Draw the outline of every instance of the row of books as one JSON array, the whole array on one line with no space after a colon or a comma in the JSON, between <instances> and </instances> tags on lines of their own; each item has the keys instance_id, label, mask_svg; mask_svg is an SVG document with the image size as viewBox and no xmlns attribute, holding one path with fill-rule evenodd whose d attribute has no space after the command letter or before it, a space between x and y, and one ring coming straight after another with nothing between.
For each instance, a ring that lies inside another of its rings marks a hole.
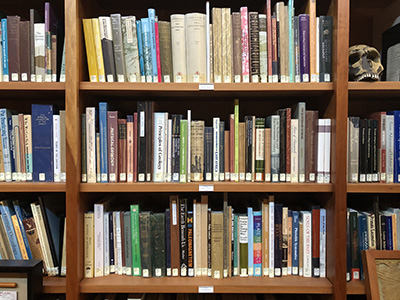
<instances>
[{"instance_id":1,"label":"row of books","mask_svg":"<svg viewBox=\"0 0 400 300\"><path fill-rule=\"evenodd\" d=\"M148 8L148 17L139 19L134 16L122 16L118 13L91 19L83 19L83 25L90 82L201 82L220 82L330 82L332 73L332 35L333 19L329 16L316 17L316 2L311 0L307 14L294 15L293 0L286 5L279 1L271 12L271 2L267 1L266 13L249 12L247 7L241 7L239 12L231 12L231 8L213 8L210 15L209 2L206 6L206 14L202 13L172 14L169 21L159 21L154 8ZM209 24L211 15L213 24Z\"/></svg>"},{"instance_id":2,"label":"row of books","mask_svg":"<svg viewBox=\"0 0 400 300\"><path fill-rule=\"evenodd\" d=\"M7 109L0 109L0 181L29 181L66 182L65 127L65 111L60 109L59 114L54 114L52 105L41 105L33 104L31 107L31 114L13 114L13 112Z\"/></svg>"},{"instance_id":3,"label":"row of books","mask_svg":"<svg viewBox=\"0 0 400 300\"><path fill-rule=\"evenodd\" d=\"M353 209L348 209L347 214L347 281L364 279L363 268L361 253L362 250L400 250L400 208L391 208L381 211L375 206L373 212L358 211Z\"/></svg>"},{"instance_id":4,"label":"row of books","mask_svg":"<svg viewBox=\"0 0 400 300\"><path fill-rule=\"evenodd\" d=\"M0 259L15 259L20 260L35 259L43 261L44 269L44 273L50 276L66 275L65 246L65 209L64 200L60 203L59 195L43 195L38 197L38 201L33 202L14 200L4 200L0 201Z\"/></svg>"},{"instance_id":5,"label":"row of books","mask_svg":"<svg viewBox=\"0 0 400 300\"><path fill-rule=\"evenodd\" d=\"M382 111L371 114L369 118L351 117L348 118L348 182L357 183L369 182L396 183L400 182L400 111L390 111L386 112Z\"/></svg>"},{"instance_id":6,"label":"row of books","mask_svg":"<svg viewBox=\"0 0 400 300\"><path fill-rule=\"evenodd\" d=\"M60 61L60 52L57 45L63 45L64 42L60 32L59 24L51 5L46 1L44 9L44 23L42 16L34 9L30 9L30 16L29 20L24 20L19 15L7 16L1 19L0 38L0 80L5 82L12 81L51 82L61 81L65 81L65 47L63 50L61 64Z\"/></svg>"},{"instance_id":7,"label":"row of books","mask_svg":"<svg viewBox=\"0 0 400 300\"><path fill-rule=\"evenodd\" d=\"M277 277L290 275L309 277L326 277L326 209L313 206L310 211L293 211L282 205L274 202L274 196L268 196L259 200L257 208L245 207L243 213L237 213L228 203L228 196L225 192L222 211L211 210L207 195L202 195L200 199L190 199L172 194L169 199L169 207L163 212L140 211L139 204L130 205L130 211L113 211L109 209L113 198L105 198L94 205L94 211L85 213L84 233L85 237L85 278L99 277L111 274L140 276L144 277L185 276L193 277L201 276L219 279L234 276L246 277L253 276Z\"/></svg>"},{"instance_id":8,"label":"row of books","mask_svg":"<svg viewBox=\"0 0 400 300\"><path fill-rule=\"evenodd\" d=\"M165 112L154 113L154 101L137 101L137 112L123 119L119 118L119 111L110 111L106 102L99 102L98 119L96 115L96 107L86 107L86 113L82 115L82 182L142 182L146 181L163 182L217 181L306 182L330 183L330 159L331 119L318 119L318 111L306 110L306 105L303 101L296 105L293 114L291 108L280 109L273 115L263 118L247 115L244 122L239 122L239 101L236 99L234 111L229 120L229 130L225 130L228 123L217 117L213 117L213 126L208 127L203 120L193 121L189 109L185 120L182 114L169 114Z\"/></svg>"}]
</instances>

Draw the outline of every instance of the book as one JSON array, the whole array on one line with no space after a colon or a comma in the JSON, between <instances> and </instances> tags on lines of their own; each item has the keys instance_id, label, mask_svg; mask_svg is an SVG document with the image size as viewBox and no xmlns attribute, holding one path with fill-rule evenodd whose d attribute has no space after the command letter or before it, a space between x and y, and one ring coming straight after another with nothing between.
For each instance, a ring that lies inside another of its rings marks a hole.
<instances>
[{"instance_id":1,"label":"book","mask_svg":"<svg viewBox=\"0 0 400 300\"><path fill-rule=\"evenodd\" d=\"M223 258L222 260L223 254L223 212L211 212L211 241L212 255L211 259L212 269L212 278L219 279L223 278Z\"/></svg>"},{"instance_id":2,"label":"book","mask_svg":"<svg viewBox=\"0 0 400 300\"><path fill-rule=\"evenodd\" d=\"M259 46L260 48L259 41L259 20L257 12L249 12L249 22L250 54L250 70L251 82L260 82L260 53Z\"/></svg>"},{"instance_id":3,"label":"book","mask_svg":"<svg viewBox=\"0 0 400 300\"><path fill-rule=\"evenodd\" d=\"M107 82L112 82L117 81L116 75L116 71L114 63L114 49L112 31L111 18L107 16L101 16L98 18L99 20L100 35L101 41L101 45L103 53L104 66L105 72L105 78Z\"/></svg>"},{"instance_id":4,"label":"book","mask_svg":"<svg viewBox=\"0 0 400 300\"><path fill-rule=\"evenodd\" d=\"M131 218L131 229L132 229L131 233L132 239L132 272L133 276L141 276L142 272L141 261L140 238L139 223L139 206L135 204L130 206Z\"/></svg>"},{"instance_id":5,"label":"book","mask_svg":"<svg viewBox=\"0 0 400 300\"><path fill-rule=\"evenodd\" d=\"M312 72L315 72L315 57L311 59L310 40L310 34L311 36L311 40L313 40L310 29L312 25L310 25L310 16L306 14L300 14L299 17L299 38L300 44L299 42L300 52L300 64L301 82L310 82L310 69L311 61L313 61L313 67ZM315 73L311 73L311 75L315 75ZM313 76L314 82L315 80L315 76ZM314 51L315 54L315 48Z\"/></svg>"},{"instance_id":6,"label":"book","mask_svg":"<svg viewBox=\"0 0 400 300\"><path fill-rule=\"evenodd\" d=\"M171 39L171 23L166 21L158 21L159 27L160 49L160 56L161 66L162 78L162 82L173 82L172 56Z\"/></svg>"},{"instance_id":7,"label":"book","mask_svg":"<svg viewBox=\"0 0 400 300\"><path fill-rule=\"evenodd\" d=\"M202 83L206 82L206 18L205 14L197 13L189 13L185 15L186 47L186 58L187 78L187 82L195 82ZM185 59L181 57L180 60Z\"/></svg>"},{"instance_id":8,"label":"book","mask_svg":"<svg viewBox=\"0 0 400 300\"><path fill-rule=\"evenodd\" d=\"M186 57L185 19L185 15L179 14L174 14L170 16L171 26L171 42L172 56L173 68L172 66L174 76L173 81L178 83L183 82L187 82L187 73L186 59L181 59Z\"/></svg>"},{"instance_id":9,"label":"book","mask_svg":"<svg viewBox=\"0 0 400 300\"><path fill-rule=\"evenodd\" d=\"M85 272L84 274L85 278L93 278L94 276L94 240L93 242L94 236L94 213L92 212L87 212L86 214L85 212L84 223L84 230L85 242L84 246L85 260Z\"/></svg>"},{"instance_id":10,"label":"book","mask_svg":"<svg viewBox=\"0 0 400 300\"><path fill-rule=\"evenodd\" d=\"M117 14L110 14L112 33L113 46L114 56L114 60L116 75L116 82L125 82L126 80L125 65L125 61L123 39L121 25L121 15L117 13Z\"/></svg>"},{"instance_id":11,"label":"book","mask_svg":"<svg viewBox=\"0 0 400 300\"><path fill-rule=\"evenodd\" d=\"M121 26L123 43L123 47L125 66L125 70L126 78L128 82L140 82L140 71L139 60L138 43L136 23L136 16L121 16Z\"/></svg>"},{"instance_id":12,"label":"book","mask_svg":"<svg viewBox=\"0 0 400 300\"><path fill-rule=\"evenodd\" d=\"M151 235L152 239L151 244L152 262L152 266L153 270L152 269L153 276L158 277L164 277L166 274L166 269L165 246L165 228L166 224L165 219L165 213L154 213L150 215Z\"/></svg>"},{"instance_id":13,"label":"book","mask_svg":"<svg viewBox=\"0 0 400 300\"><path fill-rule=\"evenodd\" d=\"M153 276L152 255L152 246L151 248L152 241L150 217L151 213L149 212L139 212L139 221L140 243L140 252L141 258L142 278L148 278Z\"/></svg>"},{"instance_id":14,"label":"book","mask_svg":"<svg viewBox=\"0 0 400 300\"><path fill-rule=\"evenodd\" d=\"M89 78L91 82L97 82L98 80L98 72L95 46L93 30L92 25L92 20L90 19L82 19L84 33L85 41L86 54L89 73Z\"/></svg>"},{"instance_id":15,"label":"book","mask_svg":"<svg viewBox=\"0 0 400 300\"><path fill-rule=\"evenodd\" d=\"M93 36L93 40L95 51L96 64L97 68L98 80L100 82L104 82L106 81L105 72L104 62L103 58L102 45L100 33L100 26L99 19L97 18L92 18L91 20L92 24ZM65 42L64 44L64 49L65 47Z\"/></svg>"}]
</instances>

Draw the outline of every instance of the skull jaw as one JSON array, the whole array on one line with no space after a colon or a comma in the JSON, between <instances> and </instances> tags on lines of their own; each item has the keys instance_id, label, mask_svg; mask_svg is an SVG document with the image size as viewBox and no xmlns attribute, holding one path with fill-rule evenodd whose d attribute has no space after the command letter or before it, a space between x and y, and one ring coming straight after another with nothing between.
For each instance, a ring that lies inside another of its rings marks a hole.
<instances>
[{"instance_id":1,"label":"skull jaw","mask_svg":"<svg viewBox=\"0 0 400 300\"><path fill-rule=\"evenodd\" d=\"M375 73L370 71L367 71L355 77L354 80L358 82L361 81L379 81L379 77L378 74Z\"/></svg>"}]
</instances>

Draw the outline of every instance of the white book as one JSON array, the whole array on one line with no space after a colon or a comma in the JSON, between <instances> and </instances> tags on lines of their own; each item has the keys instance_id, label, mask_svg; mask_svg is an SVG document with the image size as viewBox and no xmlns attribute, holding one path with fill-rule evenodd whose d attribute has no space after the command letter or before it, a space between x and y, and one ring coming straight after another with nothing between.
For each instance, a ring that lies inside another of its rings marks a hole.
<instances>
[{"instance_id":1,"label":"white book","mask_svg":"<svg viewBox=\"0 0 400 300\"><path fill-rule=\"evenodd\" d=\"M34 26L34 34L35 42L34 40L35 50L35 66L36 82L43 82L45 79L45 24L43 23L35 23Z\"/></svg>"},{"instance_id":2,"label":"white book","mask_svg":"<svg viewBox=\"0 0 400 300\"><path fill-rule=\"evenodd\" d=\"M291 182L294 183L298 183L298 167L299 169L298 162L298 119L291 119Z\"/></svg>"},{"instance_id":3,"label":"white book","mask_svg":"<svg viewBox=\"0 0 400 300\"><path fill-rule=\"evenodd\" d=\"M61 160L60 153L61 155L60 134L60 116L58 115L53 115L53 157L54 177L54 182L61 182Z\"/></svg>"},{"instance_id":4,"label":"white book","mask_svg":"<svg viewBox=\"0 0 400 300\"><path fill-rule=\"evenodd\" d=\"M160 112L162 113L154 113L154 125L153 130L154 130L153 134L154 138L153 157L154 160L153 179L154 182L165 182L165 152L166 136L165 131L167 122L167 118L166 113Z\"/></svg>"},{"instance_id":5,"label":"white book","mask_svg":"<svg viewBox=\"0 0 400 300\"><path fill-rule=\"evenodd\" d=\"M213 181L219 181L220 159L219 146L220 136L219 138L220 131L219 133L220 122L220 118L218 117L214 117L213 120Z\"/></svg>"},{"instance_id":6,"label":"white book","mask_svg":"<svg viewBox=\"0 0 400 300\"><path fill-rule=\"evenodd\" d=\"M245 216L239 216L238 219L238 223L239 233L238 231L239 239L239 250L240 248L240 244L247 244L249 243L248 226L249 226L248 222L249 218L248 217L244 215ZM248 275L248 265L246 265L243 269L241 264L239 264L240 269L239 272L240 277L247 277Z\"/></svg>"},{"instance_id":7,"label":"white book","mask_svg":"<svg viewBox=\"0 0 400 300\"><path fill-rule=\"evenodd\" d=\"M376 250L376 228L375 215L373 214L367 214L367 226L368 238L369 250Z\"/></svg>"},{"instance_id":8,"label":"white book","mask_svg":"<svg viewBox=\"0 0 400 300\"><path fill-rule=\"evenodd\" d=\"M188 110L187 113L187 173L187 182L190 182L191 180L191 110Z\"/></svg>"},{"instance_id":9,"label":"white book","mask_svg":"<svg viewBox=\"0 0 400 300\"><path fill-rule=\"evenodd\" d=\"M323 183L324 181L324 173L325 165L324 161L325 155L325 151L324 147L325 143L324 133L325 129L325 119L318 119L318 136L317 157L317 183Z\"/></svg>"},{"instance_id":10,"label":"white book","mask_svg":"<svg viewBox=\"0 0 400 300\"><path fill-rule=\"evenodd\" d=\"M168 126L167 139L168 143L167 148L167 177L166 181L169 182L171 182L172 169L172 119L168 119Z\"/></svg>"},{"instance_id":11,"label":"white book","mask_svg":"<svg viewBox=\"0 0 400 300\"><path fill-rule=\"evenodd\" d=\"M26 165L26 180L28 181L32 181L33 166L32 147L32 130L31 119L31 115L24 115L24 127L25 147L25 153L26 157L25 161Z\"/></svg>"},{"instance_id":12,"label":"white book","mask_svg":"<svg viewBox=\"0 0 400 300\"><path fill-rule=\"evenodd\" d=\"M116 260L115 265L116 266L115 273L118 275L123 275L122 251L122 247L123 247L122 243L121 226L121 213L118 211L114 211L113 214L113 221L115 225L114 237L115 237L114 241L116 246L115 249L116 249L115 256Z\"/></svg>"},{"instance_id":13,"label":"white book","mask_svg":"<svg viewBox=\"0 0 400 300\"><path fill-rule=\"evenodd\" d=\"M300 211L300 219L302 220L303 226L303 276L306 277L311 277L312 275L312 219L311 212L307 211Z\"/></svg>"},{"instance_id":14,"label":"white book","mask_svg":"<svg viewBox=\"0 0 400 300\"><path fill-rule=\"evenodd\" d=\"M394 116L392 115L386 115L386 182L389 183L393 183L394 181Z\"/></svg>"},{"instance_id":15,"label":"white book","mask_svg":"<svg viewBox=\"0 0 400 300\"><path fill-rule=\"evenodd\" d=\"M315 81L318 82L320 81L320 41L320 18L318 17L316 17L316 35L315 39L316 43L316 76Z\"/></svg>"},{"instance_id":16,"label":"white book","mask_svg":"<svg viewBox=\"0 0 400 300\"><path fill-rule=\"evenodd\" d=\"M331 119L325 119L325 122L324 129L325 127L324 136L324 183L330 183L330 173L331 153Z\"/></svg>"},{"instance_id":17,"label":"white book","mask_svg":"<svg viewBox=\"0 0 400 300\"><path fill-rule=\"evenodd\" d=\"M272 278L274 277L274 251L274 230L275 232L274 223L274 201L269 201L269 232L268 230L269 238L269 277Z\"/></svg>"},{"instance_id":18,"label":"white book","mask_svg":"<svg viewBox=\"0 0 400 300\"><path fill-rule=\"evenodd\" d=\"M104 212L103 218L104 224L103 222L104 244L104 276L106 276L110 274L110 241L109 237L110 233L109 228L109 218L110 212Z\"/></svg>"},{"instance_id":19,"label":"white book","mask_svg":"<svg viewBox=\"0 0 400 300\"><path fill-rule=\"evenodd\" d=\"M201 13L189 13L185 15L186 46L186 55L187 77L187 82L204 83L206 82L206 15Z\"/></svg>"},{"instance_id":20,"label":"white book","mask_svg":"<svg viewBox=\"0 0 400 300\"><path fill-rule=\"evenodd\" d=\"M94 276L99 277L104 275L104 245L105 241L104 236L104 203L95 203L94 206L94 235L95 251L94 255L95 259L94 266L95 264L95 272ZM108 241L108 235L106 239Z\"/></svg>"},{"instance_id":21,"label":"white book","mask_svg":"<svg viewBox=\"0 0 400 300\"><path fill-rule=\"evenodd\" d=\"M96 183L96 141L95 118L95 107L86 107L86 140L87 162L87 183Z\"/></svg>"},{"instance_id":22,"label":"white book","mask_svg":"<svg viewBox=\"0 0 400 300\"><path fill-rule=\"evenodd\" d=\"M172 54L173 68L174 82L180 83L187 82L187 75L186 58L186 52L185 15L181 14L174 14L170 16L171 24L171 42Z\"/></svg>"},{"instance_id":23,"label":"white book","mask_svg":"<svg viewBox=\"0 0 400 300\"><path fill-rule=\"evenodd\" d=\"M122 16L121 19L121 25L123 37L123 48L125 60L125 69L126 75L128 82L140 82L140 69L139 62L138 43L137 39L136 18L135 16Z\"/></svg>"},{"instance_id":24,"label":"white book","mask_svg":"<svg viewBox=\"0 0 400 300\"><path fill-rule=\"evenodd\" d=\"M12 115L12 146L14 149L14 157L15 169L13 173L12 174L12 181L21 181L22 177L21 167L20 148L20 143L19 124L19 120L18 115Z\"/></svg>"},{"instance_id":25,"label":"white book","mask_svg":"<svg viewBox=\"0 0 400 300\"><path fill-rule=\"evenodd\" d=\"M211 56L210 37L210 30L206 30L206 82L209 83L211 82ZM206 1L206 28L209 29L210 27L210 6L209 1Z\"/></svg>"},{"instance_id":26,"label":"white book","mask_svg":"<svg viewBox=\"0 0 400 300\"><path fill-rule=\"evenodd\" d=\"M252 142L253 140L252 147L252 158L251 175L251 181L254 182L255 180L255 164L256 146L256 142L255 144L256 138L255 121L255 116L252 116L252 122L253 126L252 131ZM247 178L246 179L247 181Z\"/></svg>"},{"instance_id":27,"label":"white book","mask_svg":"<svg viewBox=\"0 0 400 300\"><path fill-rule=\"evenodd\" d=\"M326 209L322 208L320 210L320 277L326 277Z\"/></svg>"}]
</instances>

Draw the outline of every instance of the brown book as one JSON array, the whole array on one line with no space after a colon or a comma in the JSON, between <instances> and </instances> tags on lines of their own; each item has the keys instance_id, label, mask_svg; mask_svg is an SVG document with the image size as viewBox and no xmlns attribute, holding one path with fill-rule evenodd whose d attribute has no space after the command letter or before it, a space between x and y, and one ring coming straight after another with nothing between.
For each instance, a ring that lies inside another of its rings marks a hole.
<instances>
[{"instance_id":1,"label":"brown book","mask_svg":"<svg viewBox=\"0 0 400 300\"><path fill-rule=\"evenodd\" d=\"M224 135L224 148L225 146L224 153L224 158L225 176L225 181L229 181L230 179L230 134L229 130L225 130Z\"/></svg>"},{"instance_id":2,"label":"brown book","mask_svg":"<svg viewBox=\"0 0 400 300\"><path fill-rule=\"evenodd\" d=\"M158 23L159 29L160 51L161 70L162 74L162 82L173 82L172 58L171 41L171 29L170 22L166 21L159 21Z\"/></svg>"},{"instance_id":3,"label":"brown book","mask_svg":"<svg viewBox=\"0 0 400 300\"><path fill-rule=\"evenodd\" d=\"M0 216L0 233L1 245L2 250L1 251L2 259L14 259L14 257L11 246L9 240L3 221L3 220ZM43 258L38 258L41 259Z\"/></svg>"},{"instance_id":4,"label":"brown book","mask_svg":"<svg viewBox=\"0 0 400 300\"><path fill-rule=\"evenodd\" d=\"M8 52L9 74L9 81L20 81L20 24L19 26L20 20L20 16L7 16L7 28L8 48Z\"/></svg>"},{"instance_id":5,"label":"brown book","mask_svg":"<svg viewBox=\"0 0 400 300\"><path fill-rule=\"evenodd\" d=\"M286 108L286 182L291 182L291 108Z\"/></svg>"},{"instance_id":6,"label":"brown book","mask_svg":"<svg viewBox=\"0 0 400 300\"><path fill-rule=\"evenodd\" d=\"M126 119L118 119L118 161L119 181L122 182L126 182L127 178L126 179L127 163L127 156L126 158L127 152L127 142L126 123Z\"/></svg>"},{"instance_id":7,"label":"brown book","mask_svg":"<svg viewBox=\"0 0 400 300\"><path fill-rule=\"evenodd\" d=\"M266 182L270 182L271 180L271 130L270 128L266 128L265 131L265 143L264 141L265 149L264 151L265 155L265 180Z\"/></svg>"},{"instance_id":8,"label":"brown book","mask_svg":"<svg viewBox=\"0 0 400 300\"><path fill-rule=\"evenodd\" d=\"M43 260L43 264L44 263L42 250L40 243L38 234L34 218L30 217L31 218L26 218L22 221L27 237L30 248L32 253L33 259Z\"/></svg>"},{"instance_id":9,"label":"brown book","mask_svg":"<svg viewBox=\"0 0 400 300\"><path fill-rule=\"evenodd\" d=\"M230 161L229 165L230 167L230 179L231 181L235 181L238 175L239 174L235 174L235 165L234 167L235 161L235 129L234 114L230 114L230 137L229 135L230 143L229 149Z\"/></svg>"},{"instance_id":10,"label":"brown book","mask_svg":"<svg viewBox=\"0 0 400 300\"><path fill-rule=\"evenodd\" d=\"M242 66L242 58L241 35L241 16L239 12L233 12L232 15L232 25L233 47L233 82L238 83L236 82L241 82Z\"/></svg>"},{"instance_id":11,"label":"brown book","mask_svg":"<svg viewBox=\"0 0 400 300\"><path fill-rule=\"evenodd\" d=\"M310 56L310 82L317 82L319 78L316 74L317 74L316 65L316 10L316 0L308 0L306 3L306 8L305 13L309 15L309 38L310 46L309 44Z\"/></svg>"},{"instance_id":12,"label":"brown book","mask_svg":"<svg viewBox=\"0 0 400 300\"><path fill-rule=\"evenodd\" d=\"M246 137L246 124L243 122L239 122L239 181L245 181L245 173L246 159L245 155Z\"/></svg>"},{"instance_id":13,"label":"brown book","mask_svg":"<svg viewBox=\"0 0 400 300\"><path fill-rule=\"evenodd\" d=\"M172 276L179 276L180 262L180 243L179 236L180 232L179 221L179 206L178 208L179 199L178 195L170 195L170 215L171 213L170 222L170 240L171 266Z\"/></svg>"},{"instance_id":14,"label":"brown book","mask_svg":"<svg viewBox=\"0 0 400 300\"><path fill-rule=\"evenodd\" d=\"M204 121L192 121L191 124L191 152L190 150L191 158L191 180L196 182L203 181L204 161Z\"/></svg>"},{"instance_id":15,"label":"brown book","mask_svg":"<svg viewBox=\"0 0 400 300\"><path fill-rule=\"evenodd\" d=\"M305 168L306 182L315 182L316 180L317 153L318 149L318 111L314 111L306 110L306 115L305 146Z\"/></svg>"},{"instance_id":16,"label":"brown book","mask_svg":"<svg viewBox=\"0 0 400 300\"><path fill-rule=\"evenodd\" d=\"M222 37L222 8L212 8L213 38L213 59L214 81L215 83L219 83L223 82L222 79L222 52L223 50L221 45Z\"/></svg>"},{"instance_id":17,"label":"brown book","mask_svg":"<svg viewBox=\"0 0 400 300\"><path fill-rule=\"evenodd\" d=\"M250 68L251 82L260 82L260 67L259 44L259 20L257 12L249 12L249 38L250 44L249 42L250 48Z\"/></svg>"},{"instance_id":18,"label":"brown book","mask_svg":"<svg viewBox=\"0 0 400 300\"><path fill-rule=\"evenodd\" d=\"M21 179L22 181L26 181L26 168L25 141L24 119L24 115L22 114L18 114L19 131L19 135L20 151L19 149L20 155L20 160L21 172L22 174Z\"/></svg>"},{"instance_id":19,"label":"brown book","mask_svg":"<svg viewBox=\"0 0 400 300\"><path fill-rule=\"evenodd\" d=\"M31 58L30 55L30 22L28 21L20 21L20 65L21 81L30 81L31 74L30 63Z\"/></svg>"},{"instance_id":20,"label":"brown book","mask_svg":"<svg viewBox=\"0 0 400 300\"><path fill-rule=\"evenodd\" d=\"M211 237L212 259L212 278L217 279L223 279L223 212L211 212Z\"/></svg>"},{"instance_id":21,"label":"brown book","mask_svg":"<svg viewBox=\"0 0 400 300\"><path fill-rule=\"evenodd\" d=\"M232 51L233 53L232 44L232 25L231 8L222 8L222 27L221 31L222 39L222 53L223 51L222 57L223 61L222 68L222 81L225 83L231 83L233 78L232 77Z\"/></svg>"},{"instance_id":22,"label":"brown book","mask_svg":"<svg viewBox=\"0 0 400 300\"><path fill-rule=\"evenodd\" d=\"M53 34L51 36L51 74L52 82L56 82L57 80L57 35Z\"/></svg>"},{"instance_id":23,"label":"brown book","mask_svg":"<svg viewBox=\"0 0 400 300\"><path fill-rule=\"evenodd\" d=\"M201 251L201 232L203 228L202 227L202 211L201 202L195 199L193 202L194 223L194 250L196 254L194 257L195 261L194 260L194 265L195 271L194 269L195 276L199 276L198 277L202 276L201 262L202 258Z\"/></svg>"},{"instance_id":24,"label":"brown book","mask_svg":"<svg viewBox=\"0 0 400 300\"><path fill-rule=\"evenodd\" d=\"M207 245L206 240L207 242L208 214L208 196L206 195L201 195L201 228L202 226L201 235L201 270L202 276L207 276L208 274L208 256Z\"/></svg>"}]
</instances>

